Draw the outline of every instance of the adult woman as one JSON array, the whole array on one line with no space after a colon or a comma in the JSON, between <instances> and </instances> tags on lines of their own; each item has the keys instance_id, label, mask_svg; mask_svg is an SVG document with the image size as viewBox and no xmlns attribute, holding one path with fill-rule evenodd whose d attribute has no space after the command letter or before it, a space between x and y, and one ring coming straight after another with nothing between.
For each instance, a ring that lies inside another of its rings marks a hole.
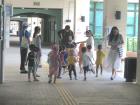
<instances>
[{"instance_id":1,"label":"adult woman","mask_svg":"<svg viewBox=\"0 0 140 105\"><path fill-rule=\"evenodd\" d=\"M114 26L113 28L112 26L112 29L109 35L109 38L108 45L111 46L108 56L107 60L108 66L110 66L112 69L112 73L111 80L113 80L115 78L116 74L116 70L119 70L121 65L121 57L119 55L119 51L118 50L121 45L122 47L122 45L124 42L121 34L119 34L119 29L118 28Z\"/></svg>"},{"instance_id":2,"label":"adult woman","mask_svg":"<svg viewBox=\"0 0 140 105\"><path fill-rule=\"evenodd\" d=\"M38 49L39 47L39 51L37 53L37 62L36 71L40 63L41 55L41 36L39 35L40 31L40 27L38 26L36 26L34 30L33 39L33 43Z\"/></svg>"},{"instance_id":3,"label":"adult woman","mask_svg":"<svg viewBox=\"0 0 140 105\"><path fill-rule=\"evenodd\" d=\"M94 42L93 35L91 31L92 30L88 30L87 32L86 30L86 35L88 38L86 41L86 46L90 45L94 51Z\"/></svg>"}]
</instances>

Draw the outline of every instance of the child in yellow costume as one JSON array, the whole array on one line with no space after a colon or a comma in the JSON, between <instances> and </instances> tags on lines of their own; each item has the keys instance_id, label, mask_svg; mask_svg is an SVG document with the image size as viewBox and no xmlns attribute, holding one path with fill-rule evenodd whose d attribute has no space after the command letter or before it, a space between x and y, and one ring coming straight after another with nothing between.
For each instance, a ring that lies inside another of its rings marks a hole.
<instances>
[{"instance_id":1,"label":"child in yellow costume","mask_svg":"<svg viewBox=\"0 0 140 105\"><path fill-rule=\"evenodd\" d=\"M103 60L105 56L104 52L102 50L102 45L98 45L98 50L96 54L97 54L96 63L96 77L98 77L98 71L99 65L101 70L101 74L102 76L102 72L103 68L102 66L103 64Z\"/></svg>"},{"instance_id":2,"label":"child in yellow costume","mask_svg":"<svg viewBox=\"0 0 140 105\"><path fill-rule=\"evenodd\" d=\"M72 80L72 71L73 71L75 78L76 81L77 79L76 71L75 64L77 60L76 61L76 57L74 53L74 49L69 49L68 52L68 56L67 60L69 73L70 80Z\"/></svg>"}]
</instances>

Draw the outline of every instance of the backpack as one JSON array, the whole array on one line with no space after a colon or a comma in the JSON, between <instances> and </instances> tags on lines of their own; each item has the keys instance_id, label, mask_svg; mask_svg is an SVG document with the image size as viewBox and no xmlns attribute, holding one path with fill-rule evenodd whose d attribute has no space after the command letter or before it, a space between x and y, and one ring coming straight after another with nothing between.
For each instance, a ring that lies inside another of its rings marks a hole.
<instances>
[{"instance_id":1,"label":"backpack","mask_svg":"<svg viewBox=\"0 0 140 105\"><path fill-rule=\"evenodd\" d=\"M24 35L22 37L21 43L21 47L27 48L28 46L28 41L25 35L25 31L24 30Z\"/></svg>"}]
</instances>

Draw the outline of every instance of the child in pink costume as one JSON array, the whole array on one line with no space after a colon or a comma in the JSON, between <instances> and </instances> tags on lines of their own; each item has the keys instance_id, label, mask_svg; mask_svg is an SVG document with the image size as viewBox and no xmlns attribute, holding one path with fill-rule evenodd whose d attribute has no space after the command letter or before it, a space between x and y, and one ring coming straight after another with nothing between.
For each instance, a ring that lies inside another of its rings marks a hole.
<instances>
[{"instance_id":1,"label":"child in pink costume","mask_svg":"<svg viewBox=\"0 0 140 105\"><path fill-rule=\"evenodd\" d=\"M53 49L49 52L48 56L49 70L49 79L48 83L51 83L52 81L52 77L54 74L54 79L53 83L57 82L56 81L57 75L59 68L60 59L59 54L59 49L57 45L53 45L52 48Z\"/></svg>"}]
</instances>

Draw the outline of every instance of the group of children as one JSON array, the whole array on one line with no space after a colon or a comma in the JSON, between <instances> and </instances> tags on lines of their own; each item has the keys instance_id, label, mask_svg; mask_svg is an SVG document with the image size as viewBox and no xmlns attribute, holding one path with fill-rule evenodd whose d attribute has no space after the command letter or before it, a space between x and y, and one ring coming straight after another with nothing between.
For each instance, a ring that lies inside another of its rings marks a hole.
<instances>
[{"instance_id":1,"label":"group of children","mask_svg":"<svg viewBox=\"0 0 140 105\"><path fill-rule=\"evenodd\" d=\"M96 77L98 77L98 71L100 66L101 72L100 74L102 75L103 67L102 68L103 60L103 59L105 56L104 52L102 50L102 46L100 45L98 45L98 50L96 53L96 60L94 60L92 49L92 46L90 45L84 46L84 45L82 42L79 47L79 53L76 49L76 43L73 43L71 47L70 48L66 48L63 46L53 45L51 49L51 50L48 55L48 59L47 61L49 65L49 79L48 83L51 83L52 81L52 77L54 76L53 84L54 83L55 83L57 78L60 78L61 76L61 72L63 68L63 74L68 68L69 76L70 80L72 80L72 71L74 75L74 79L77 80L76 66L76 62L79 62L80 72L84 72L84 82L87 78L86 75L88 71L95 73L94 67L94 61L96 65ZM27 62L25 63L28 63L28 79L29 83L31 81L31 77L30 76L32 72L34 81L38 81L36 74L37 64L37 57L36 57L38 49L33 45L30 45L29 48L30 48L30 52L28 53Z\"/></svg>"},{"instance_id":2,"label":"group of children","mask_svg":"<svg viewBox=\"0 0 140 105\"><path fill-rule=\"evenodd\" d=\"M50 83L52 82L52 78L53 74L54 76L53 84L54 82L55 84L57 76L59 79L61 75L61 70L64 69L63 73L67 69L68 69L69 75L70 80L72 80L72 71L74 75L74 79L77 80L76 66L76 62L79 62L80 72L84 71L84 82L87 79L86 74L88 71L92 71L94 74L95 72L93 65L94 67L94 62L95 62L96 66L96 77L98 77L98 70L100 66L101 72L101 76L102 74L103 66L102 68L103 59L105 56L104 52L102 50L102 46L100 45L98 45L98 49L97 54L96 61L94 61L94 59L92 50L92 46L90 45L89 45L85 47L83 43L81 43L79 49L79 54L76 50L76 44L74 43L72 44L74 45L69 48L65 48L64 46L53 45L50 52L49 52L48 56L49 72L49 79L48 83Z\"/></svg>"}]
</instances>

